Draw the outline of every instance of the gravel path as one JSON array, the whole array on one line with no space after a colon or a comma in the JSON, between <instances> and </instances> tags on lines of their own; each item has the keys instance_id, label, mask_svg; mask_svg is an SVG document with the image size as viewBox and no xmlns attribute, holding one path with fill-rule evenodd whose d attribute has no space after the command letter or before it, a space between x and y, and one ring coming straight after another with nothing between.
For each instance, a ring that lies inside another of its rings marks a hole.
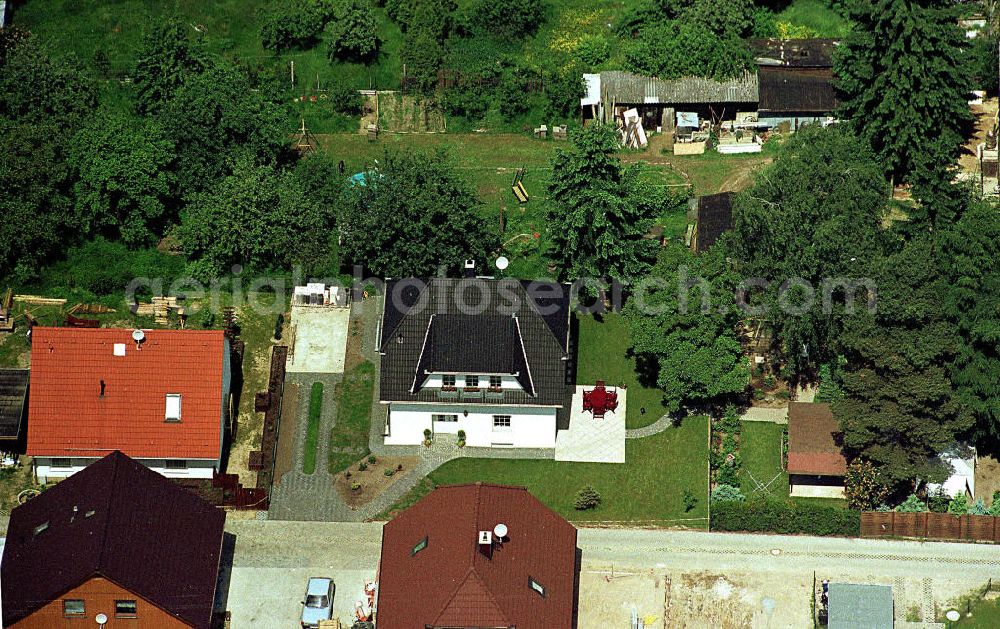
<instances>
[{"instance_id":1,"label":"gravel path","mask_svg":"<svg viewBox=\"0 0 1000 629\"><path fill-rule=\"evenodd\" d=\"M647 426L635 429L626 429L626 439L632 439L652 436L663 432L675 424L672 417L668 414L665 414L653 423Z\"/></svg>"}]
</instances>

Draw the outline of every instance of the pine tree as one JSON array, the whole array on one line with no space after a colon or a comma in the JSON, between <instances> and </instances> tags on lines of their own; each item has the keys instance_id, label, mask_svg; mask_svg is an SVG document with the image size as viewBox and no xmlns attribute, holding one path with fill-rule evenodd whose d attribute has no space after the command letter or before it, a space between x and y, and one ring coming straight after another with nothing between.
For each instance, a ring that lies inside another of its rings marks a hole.
<instances>
[{"instance_id":1,"label":"pine tree","mask_svg":"<svg viewBox=\"0 0 1000 629\"><path fill-rule=\"evenodd\" d=\"M937 164L953 162L962 143L962 126L971 122L966 95L970 84L967 70L963 62L965 41L957 25L956 4L951 0L868 0L850 4L849 17L856 24L839 49L835 59L835 73L842 100L839 117L851 121L882 159L889 173L899 178L908 178L919 155L931 155Z\"/></svg>"}]
</instances>

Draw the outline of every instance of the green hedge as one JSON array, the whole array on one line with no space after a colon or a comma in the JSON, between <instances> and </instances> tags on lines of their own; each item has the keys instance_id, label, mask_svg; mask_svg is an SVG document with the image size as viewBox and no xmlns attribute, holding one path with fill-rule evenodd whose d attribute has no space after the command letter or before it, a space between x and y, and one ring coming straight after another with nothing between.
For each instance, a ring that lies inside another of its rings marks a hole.
<instances>
[{"instance_id":1,"label":"green hedge","mask_svg":"<svg viewBox=\"0 0 1000 629\"><path fill-rule=\"evenodd\" d=\"M308 411L308 420L303 461L303 472L307 474L315 473L318 440L323 398L323 382L314 382L311 387Z\"/></svg>"},{"instance_id":2,"label":"green hedge","mask_svg":"<svg viewBox=\"0 0 1000 629\"><path fill-rule=\"evenodd\" d=\"M769 532L775 533L796 534L860 536L860 512L837 507L804 503L756 500L748 502L713 502L711 516L711 530L716 531Z\"/></svg>"}]
</instances>

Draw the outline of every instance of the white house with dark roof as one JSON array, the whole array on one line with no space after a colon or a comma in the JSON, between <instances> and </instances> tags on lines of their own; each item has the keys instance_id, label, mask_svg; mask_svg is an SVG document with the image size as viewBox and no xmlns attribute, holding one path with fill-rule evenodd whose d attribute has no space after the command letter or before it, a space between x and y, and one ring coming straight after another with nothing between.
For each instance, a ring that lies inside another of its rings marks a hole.
<instances>
[{"instance_id":1,"label":"white house with dark roof","mask_svg":"<svg viewBox=\"0 0 1000 629\"><path fill-rule=\"evenodd\" d=\"M385 445L419 445L428 429L436 436L465 432L467 446L555 449L557 429L565 426L573 391L570 355L570 312L568 287L553 283L523 282L515 279L435 278L427 280L405 280L388 282L380 330L380 401L386 408L384 435Z\"/></svg>"}]
</instances>

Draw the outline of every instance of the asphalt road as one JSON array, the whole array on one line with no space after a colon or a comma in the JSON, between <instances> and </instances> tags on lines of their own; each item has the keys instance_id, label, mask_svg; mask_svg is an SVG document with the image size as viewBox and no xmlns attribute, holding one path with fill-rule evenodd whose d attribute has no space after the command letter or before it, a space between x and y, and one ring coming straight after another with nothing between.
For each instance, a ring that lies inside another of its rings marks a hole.
<instances>
[{"instance_id":1,"label":"asphalt road","mask_svg":"<svg viewBox=\"0 0 1000 629\"><path fill-rule=\"evenodd\" d=\"M742 626L779 627L807 626L812 575L837 581L892 584L900 620L909 612L931 616L953 598L985 583L990 578L1000 579L1000 547L985 545L713 533L685 531L581 528L577 540L583 554L580 628L626 626L631 607L653 621L651 627L699 626L690 613L743 614ZM321 523L232 520L226 530L237 535L227 604L233 615L233 627L296 627L304 586L309 576L332 576L338 587L334 603L336 614L348 621L365 580L374 578L381 546L381 523ZM765 618L760 605L766 597L778 600L777 611ZM688 620L681 622L670 616L682 612ZM711 616L704 616L704 623L715 624Z\"/></svg>"}]
</instances>

